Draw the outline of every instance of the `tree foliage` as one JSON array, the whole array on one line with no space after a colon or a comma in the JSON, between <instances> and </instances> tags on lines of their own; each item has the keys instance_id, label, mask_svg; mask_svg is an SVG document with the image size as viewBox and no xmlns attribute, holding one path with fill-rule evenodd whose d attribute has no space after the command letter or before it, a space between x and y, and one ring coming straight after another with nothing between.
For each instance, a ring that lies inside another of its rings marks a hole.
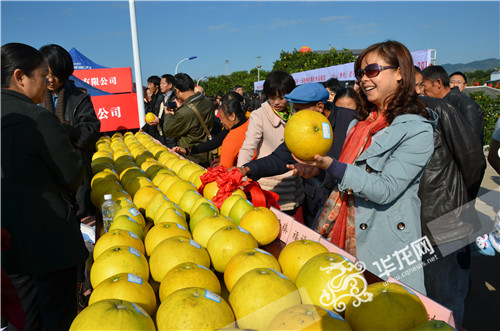
<instances>
[{"instance_id":1,"label":"tree foliage","mask_svg":"<svg viewBox=\"0 0 500 331\"><path fill-rule=\"evenodd\" d=\"M463 73L465 74L467 78L467 82L468 86L473 86L477 81L478 85L484 85L486 81L490 81L491 73L496 70L494 69L490 69L486 71L481 70L477 70L472 72L467 72Z\"/></svg>"},{"instance_id":2,"label":"tree foliage","mask_svg":"<svg viewBox=\"0 0 500 331\"><path fill-rule=\"evenodd\" d=\"M211 76L205 81L200 81L200 85L205 89L205 93L210 96L216 96L219 92L223 95L229 92L237 85L241 85L245 93L253 92L254 88L254 82L258 81L258 73L256 68L254 68L249 71L237 71L233 72L229 75ZM269 72L261 69L260 72L260 80L264 80Z\"/></svg>"},{"instance_id":3,"label":"tree foliage","mask_svg":"<svg viewBox=\"0 0 500 331\"><path fill-rule=\"evenodd\" d=\"M496 99L491 97L484 94L481 90L480 92L474 92L470 94L471 98L478 103L484 112L484 145L489 145L491 141L492 136L494 127L497 120L500 116L500 95L496 95Z\"/></svg>"},{"instance_id":4,"label":"tree foliage","mask_svg":"<svg viewBox=\"0 0 500 331\"><path fill-rule=\"evenodd\" d=\"M280 70L293 73L310 70L348 63L354 62L356 58L351 51L344 49L339 52L335 48L331 48L328 52L321 54L313 52L302 53L295 49L291 52L281 51L279 59L273 63L273 70Z\"/></svg>"}]
</instances>

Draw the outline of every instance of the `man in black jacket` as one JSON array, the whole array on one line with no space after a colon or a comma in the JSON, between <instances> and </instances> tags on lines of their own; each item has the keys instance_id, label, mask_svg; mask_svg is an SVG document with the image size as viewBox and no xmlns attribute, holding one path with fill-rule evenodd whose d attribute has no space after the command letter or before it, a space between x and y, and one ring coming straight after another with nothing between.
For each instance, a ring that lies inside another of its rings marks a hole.
<instances>
[{"instance_id":1,"label":"man in black jacket","mask_svg":"<svg viewBox=\"0 0 500 331\"><path fill-rule=\"evenodd\" d=\"M354 119L354 111L350 109L336 107L331 111L325 107L330 93L320 84L316 83L310 83L298 86L289 94L285 94L285 99L293 104L296 111L307 109L314 110L324 114L328 119L332 125L333 137L333 143L327 155L337 159L340 155L350 122ZM244 175L254 180L264 177L272 176L284 173L288 171L287 164L295 164L296 162L286 144L283 143L277 147L273 153L263 158L251 161L240 168L240 172ZM321 169L318 176L304 180L304 188L306 199L306 213L305 217L306 223L309 227L314 228L314 222L317 212L321 210L322 205L334 187L335 181L331 175Z\"/></svg>"},{"instance_id":2,"label":"man in black jacket","mask_svg":"<svg viewBox=\"0 0 500 331\"><path fill-rule=\"evenodd\" d=\"M458 326L462 324L464 312L464 302L468 291L470 272L470 260L469 237L477 228L477 216L472 208L467 208L466 204L476 198L486 167L486 163L482 147L467 119L451 105L444 101L436 98L420 97L421 101L438 114L439 118L438 125L434 133L434 151L421 179L419 189L419 197L421 201L421 218L423 235L429 239L437 256L437 260L424 266L425 283L427 296L442 304L453 311L454 317ZM431 256L425 256L424 261Z\"/></svg>"},{"instance_id":3,"label":"man in black jacket","mask_svg":"<svg viewBox=\"0 0 500 331\"><path fill-rule=\"evenodd\" d=\"M443 99L455 107L454 108L464 115L468 121L481 144L484 144L484 112L477 103L468 96L460 92L459 87L450 88L448 75L444 68L440 66L430 66L422 70L422 74L424 78L424 90L425 96L433 97Z\"/></svg>"}]
</instances>

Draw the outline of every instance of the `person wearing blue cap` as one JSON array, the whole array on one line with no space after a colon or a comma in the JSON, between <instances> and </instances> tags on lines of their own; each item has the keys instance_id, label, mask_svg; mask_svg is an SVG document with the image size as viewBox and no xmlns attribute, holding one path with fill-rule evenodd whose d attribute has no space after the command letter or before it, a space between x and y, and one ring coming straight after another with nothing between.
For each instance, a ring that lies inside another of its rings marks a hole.
<instances>
[{"instance_id":1,"label":"person wearing blue cap","mask_svg":"<svg viewBox=\"0 0 500 331\"><path fill-rule=\"evenodd\" d=\"M327 155L334 157L339 157L346 135L348 126L354 118L354 111L351 109L334 107L333 111L325 107L329 97L329 93L321 83L307 83L297 87L290 93L284 96L287 101L293 104L294 111L299 111L307 109L316 111L325 115L331 123L334 137L332 146ZM273 153L263 158L251 161L245 164L239 168L240 172L245 176L254 180L288 172L287 164L292 164L296 163L290 151L284 142L276 148ZM319 175L313 178L308 179L304 179L305 203L305 222L309 227L313 227L316 214L322 209L321 207L336 183L332 176L325 171L321 171Z\"/></svg>"}]
</instances>

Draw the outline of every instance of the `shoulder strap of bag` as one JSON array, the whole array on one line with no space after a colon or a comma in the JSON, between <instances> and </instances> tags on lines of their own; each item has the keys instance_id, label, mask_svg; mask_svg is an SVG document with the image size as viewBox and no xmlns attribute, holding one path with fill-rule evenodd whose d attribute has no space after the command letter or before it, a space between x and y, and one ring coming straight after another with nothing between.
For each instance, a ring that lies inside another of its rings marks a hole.
<instances>
[{"instance_id":1,"label":"shoulder strap of bag","mask_svg":"<svg viewBox=\"0 0 500 331\"><path fill-rule=\"evenodd\" d=\"M197 109L192 103L188 103L187 106L194 111L202 125L206 134L207 134L209 140L212 140L212 137L208 128L201 115Z\"/></svg>"}]
</instances>

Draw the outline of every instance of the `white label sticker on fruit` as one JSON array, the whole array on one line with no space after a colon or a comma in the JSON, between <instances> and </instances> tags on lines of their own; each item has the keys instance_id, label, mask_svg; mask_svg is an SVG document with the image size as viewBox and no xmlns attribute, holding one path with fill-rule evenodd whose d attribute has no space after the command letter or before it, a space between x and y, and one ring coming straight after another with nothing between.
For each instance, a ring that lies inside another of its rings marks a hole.
<instances>
[{"instance_id":1,"label":"white label sticker on fruit","mask_svg":"<svg viewBox=\"0 0 500 331\"><path fill-rule=\"evenodd\" d=\"M238 226L239 230L244 233L249 234L250 234L248 231L240 226Z\"/></svg>"},{"instance_id":2,"label":"white label sticker on fruit","mask_svg":"<svg viewBox=\"0 0 500 331\"><path fill-rule=\"evenodd\" d=\"M322 307L319 308L321 308L327 312L332 318L337 319L343 321L345 320L338 314L337 313L330 310L326 309Z\"/></svg>"},{"instance_id":3,"label":"white label sticker on fruit","mask_svg":"<svg viewBox=\"0 0 500 331\"><path fill-rule=\"evenodd\" d=\"M134 216L136 216L140 214L140 212L134 207L133 207L129 209L129 212Z\"/></svg>"},{"instance_id":4,"label":"white label sticker on fruit","mask_svg":"<svg viewBox=\"0 0 500 331\"><path fill-rule=\"evenodd\" d=\"M130 302L136 311L141 314L145 316L146 316L150 317L149 316L145 311L146 310L142 310L144 309L138 305L134 303Z\"/></svg>"},{"instance_id":5,"label":"white label sticker on fruit","mask_svg":"<svg viewBox=\"0 0 500 331\"><path fill-rule=\"evenodd\" d=\"M126 215L127 218L131 221L135 223L137 223L135 220L130 217Z\"/></svg>"},{"instance_id":6,"label":"white label sticker on fruit","mask_svg":"<svg viewBox=\"0 0 500 331\"><path fill-rule=\"evenodd\" d=\"M129 247L129 252L132 254L137 255L135 256L140 257L141 255L141 253L136 249L132 247Z\"/></svg>"},{"instance_id":7,"label":"white label sticker on fruit","mask_svg":"<svg viewBox=\"0 0 500 331\"><path fill-rule=\"evenodd\" d=\"M180 217L183 218L183 217L176 208L175 210L174 208L175 213Z\"/></svg>"},{"instance_id":8,"label":"white label sticker on fruit","mask_svg":"<svg viewBox=\"0 0 500 331\"><path fill-rule=\"evenodd\" d=\"M128 231L129 235L133 238L135 239L139 239L139 237L134 233L130 231Z\"/></svg>"},{"instance_id":9,"label":"white label sticker on fruit","mask_svg":"<svg viewBox=\"0 0 500 331\"><path fill-rule=\"evenodd\" d=\"M199 249L201 249L201 245L197 242L191 239L190 240L190 244L195 247Z\"/></svg>"},{"instance_id":10,"label":"white label sticker on fruit","mask_svg":"<svg viewBox=\"0 0 500 331\"><path fill-rule=\"evenodd\" d=\"M322 122L322 126L323 138L326 139L330 139L331 137L331 132L329 123L325 122Z\"/></svg>"},{"instance_id":11,"label":"white label sticker on fruit","mask_svg":"<svg viewBox=\"0 0 500 331\"><path fill-rule=\"evenodd\" d=\"M127 277L128 281L134 283L138 284L142 284L143 283L143 279L140 277L134 274L128 273Z\"/></svg>"},{"instance_id":12,"label":"white label sticker on fruit","mask_svg":"<svg viewBox=\"0 0 500 331\"><path fill-rule=\"evenodd\" d=\"M198 266L200 268L205 269L210 271L211 270L206 267L198 264L195 265Z\"/></svg>"},{"instance_id":13,"label":"white label sticker on fruit","mask_svg":"<svg viewBox=\"0 0 500 331\"><path fill-rule=\"evenodd\" d=\"M264 254L272 256L269 252L266 251L259 248L255 248L256 250Z\"/></svg>"},{"instance_id":14,"label":"white label sticker on fruit","mask_svg":"<svg viewBox=\"0 0 500 331\"><path fill-rule=\"evenodd\" d=\"M279 277L286 279L289 279L283 274L282 273L270 268L270 270L271 270L276 273Z\"/></svg>"},{"instance_id":15,"label":"white label sticker on fruit","mask_svg":"<svg viewBox=\"0 0 500 331\"><path fill-rule=\"evenodd\" d=\"M179 229L186 230L186 228L179 224L175 223Z\"/></svg>"},{"instance_id":16,"label":"white label sticker on fruit","mask_svg":"<svg viewBox=\"0 0 500 331\"><path fill-rule=\"evenodd\" d=\"M221 301L221 297L220 297L216 294L208 290L205 290L205 298L215 301L215 302L220 303Z\"/></svg>"}]
</instances>

